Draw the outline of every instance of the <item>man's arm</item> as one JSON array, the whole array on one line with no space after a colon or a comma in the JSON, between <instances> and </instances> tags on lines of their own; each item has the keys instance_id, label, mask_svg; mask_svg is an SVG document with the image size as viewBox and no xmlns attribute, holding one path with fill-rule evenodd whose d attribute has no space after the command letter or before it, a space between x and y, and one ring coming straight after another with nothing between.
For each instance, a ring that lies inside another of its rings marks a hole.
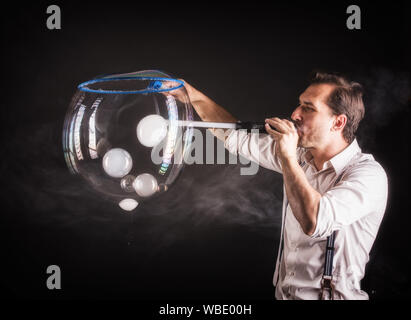
<instances>
[{"instance_id":1,"label":"man's arm","mask_svg":"<svg viewBox=\"0 0 411 320\"><path fill-rule=\"evenodd\" d=\"M359 220L368 217L366 225L367 234L376 235L386 208L388 193L388 180L384 169L372 157L367 157L344 172L344 176L339 183L322 195L319 204L316 220L316 227L314 233L310 236L316 238L329 236L333 231L338 230Z\"/></svg>"},{"instance_id":2,"label":"man's arm","mask_svg":"<svg viewBox=\"0 0 411 320\"><path fill-rule=\"evenodd\" d=\"M281 166L278 159L275 155L275 142L271 136L266 134L254 135L248 134L242 130L209 129L216 137L224 142L224 146L233 154L238 154L266 168L277 172L281 172ZM179 79L183 81L191 103L200 117L203 121L220 122L237 122L237 119L226 110L199 91L194 88L182 79ZM179 90L175 90L167 93L172 95L178 100L183 101L184 97L183 92Z\"/></svg>"},{"instance_id":3,"label":"man's arm","mask_svg":"<svg viewBox=\"0 0 411 320\"><path fill-rule=\"evenodd\" d=\"M295 217L300 224L304 233L310 236L314 233L317 221L317 216L321 195L309 183L302 169L298 163L297 156L297 152L298 134L293 124L287 120L281 120L277 118L267 119L266 131L271 134L276 141L276 153L280 160L282 165L282 170L286 193L289 201L290 206ZM278 130L272 130L269 125L272 126Z\"/></svg>"},{"instance_id":4,"label":"man's arm","mask_svg":"<svg viewBox=\"0 0 411 320\"><path fill-rule=\"evenodd\" d=\"M237 119L233 116L226 110L201 92L194 88L185 81L185 87L189 96L191 103L199 116L203 121L218 122L237 122Z\"/></svg>"},{"instance_id":5,"label":"man's arm","mask_svg":"<svg viewBox=\"0 0 411 320\"><path fill-rule=\"evenodd\" d=\"M321 194L317 192L314 188L312 188L307 179L304 172L298 163L296 159L292 158L282 160L283 177L287 196L293 213L305 233L310 236L314 233L317 221L317 215L321 198Z\"/></svg>"}]
</instances>

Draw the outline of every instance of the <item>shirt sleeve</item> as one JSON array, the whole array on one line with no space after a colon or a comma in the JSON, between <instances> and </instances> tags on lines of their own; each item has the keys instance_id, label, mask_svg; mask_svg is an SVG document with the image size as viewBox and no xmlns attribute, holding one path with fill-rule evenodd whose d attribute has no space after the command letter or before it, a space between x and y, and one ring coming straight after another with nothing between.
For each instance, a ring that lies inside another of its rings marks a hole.
<instances>
[{"instance_id":1,"label":"shirt sleeve","mask_svg":"<svg viewBox=\"0 0 411 320\"><path fill-rule=\"evenodd\" d=\"M313 238L327 237L333 232L353 223L371 214L375 214L383 216L385 210L388 194L388 182L386 174L383 168L375 161L367 161L368 163L359 165L348 172L337 185L321 196L319 207L315 232L310 236Z\"/></svg>"},{"instance_id":2,"label":"shirt sleeve","mask_svg":"<svg viewBox=\"0 0 411 320\"><path fill-rule=\"evenodd\" d=\"M275 141L269 134L248 133L244 130L231 130L225 140L224 147L231 153L242 156L258 164L263 167L277 172L282 173L281 163L275 153Z\"/></svg>"}]
</instances>

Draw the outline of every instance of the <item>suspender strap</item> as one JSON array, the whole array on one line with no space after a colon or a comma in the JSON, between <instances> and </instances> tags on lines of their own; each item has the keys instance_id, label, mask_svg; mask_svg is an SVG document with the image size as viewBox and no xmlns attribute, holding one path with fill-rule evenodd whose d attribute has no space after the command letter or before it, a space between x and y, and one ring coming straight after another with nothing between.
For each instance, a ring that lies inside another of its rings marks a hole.
<instances>
[{"instance_id":1,"label":"suspender strap","mask_svg":"<svg viewBox=\"0 0 411 320\"><path fill-rule=\"evenodd\" d=\"M335 231L328 237L327 238L327 242L326 246L325 259L324 272L324 276L332 276L332 269L333 263L334 249Z\"/></svg>"},{"instance_id":2,"label":"suspender strap","mask_svg":"<svg viewBox=\"0 0 411 320\"><path fill-rule=\"evenodd\" d=\"M334 285L332 281L332 269L333 265L334 247L334 243L336 234L335 230L327 239L326 245L325 258L324 271L321 283L321 287L320 300L325 300L327 292L329 294L330 300L334 300Z\"/></svg>"}]
</instances>

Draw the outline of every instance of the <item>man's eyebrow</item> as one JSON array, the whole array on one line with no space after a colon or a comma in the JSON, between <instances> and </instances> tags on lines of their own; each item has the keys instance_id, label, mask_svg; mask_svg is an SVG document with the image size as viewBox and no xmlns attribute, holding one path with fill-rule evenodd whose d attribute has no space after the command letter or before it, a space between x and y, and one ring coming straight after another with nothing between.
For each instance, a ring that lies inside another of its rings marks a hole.
<instances>
[{"instance_id":1,"label":"man's eyebrow","mask_svg":"<svg viewBox=\"0 0 411 320\"><path fill-rule=\"evenodd\" d=\"M300 102L301 102L306 105L313 106L314 107L313 103L312 103L309 101L303 101L300 99L299 98Z\"/></svg>"}]
</instances>

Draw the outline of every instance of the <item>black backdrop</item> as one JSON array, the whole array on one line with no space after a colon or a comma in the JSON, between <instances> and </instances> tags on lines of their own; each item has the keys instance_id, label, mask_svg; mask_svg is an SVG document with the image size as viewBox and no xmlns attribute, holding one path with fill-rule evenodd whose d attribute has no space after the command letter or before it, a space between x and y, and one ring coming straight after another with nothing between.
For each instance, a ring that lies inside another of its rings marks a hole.
<instances>
[{"instance_id":1,"label":"black backdrop","mask_svg":"<svg viewBox=\"0 0 411 320\"><path fill-rule=\"evenodd\" d=\"M348 0L330 4L318 2L312 4L289 1L283 3L219 4L174 2L166 5L146 2L82 2L54 2L62 9L62 30L47 30L46 25L48 3L26 4L2 10L2 55L1 164L2 202L0 230L1 240L2 294L9 298L127 298L143 300L160 299L273 299L272 278L278 245L282 177L263 168L253 177L239 176L240 165L187 165L176 183L159 201L143 204L132 214L123 213L116 204L99 197L78 177L70 175L64 160L61 141L64 116L77 84L101 74L152 69L163 70L186 80L243 120L261 120L269 116L288 116L296 105L298 94L304 90L310 72L316 69L343 72L366 86L367 115L360 128L358 140L364 151L372 153L387 171L390 183L389 201L385 217L372 253L363 286L373 299L410 298L409 218L408 203L409 148L408 129L410 87L408 42L410 38L406 17L409 10L403 2L356 2L362 10L362 30L347 30L346 24ZM62 273L62 289L51 291L46 288L46 267L53 264L60 266Z\"/></svg>"}]
</instances>

